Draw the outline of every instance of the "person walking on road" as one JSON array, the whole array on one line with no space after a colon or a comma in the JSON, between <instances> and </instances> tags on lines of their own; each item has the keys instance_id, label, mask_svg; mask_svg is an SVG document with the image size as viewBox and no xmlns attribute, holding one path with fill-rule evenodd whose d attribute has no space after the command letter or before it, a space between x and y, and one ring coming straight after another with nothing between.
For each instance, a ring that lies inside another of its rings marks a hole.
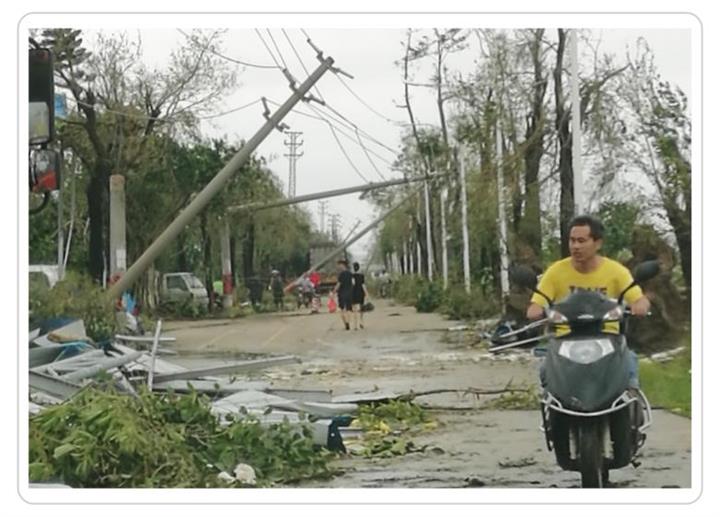
<instances>
[{"instance_id":1,"label":"person walking on road","mask_svg":"<svg viewBox=\"0 0 720 517\"><path fill-rule=\"evenodd\" d=\"M333 290L333 294L338 296L338 305L340 309L340 315L346 330L350 330L350 316L348 313L352 311L353 276L349 270L347 260L342 259L337 261L338 273L338 281Z\"/></svg>"},{"instance_id":2,"label":"person walking on road","mask_svg":"<svg viewBox=\"0 0 720 517\"><path fill-rule=\"evenodd\" d=\"M272 291L273 299L276 310L281 311L284 309L283 301L284 297L284 288L283 281L278 270L273 270L271 274L271 280L268 289Z\"/></svg>"},{"instance_id":3,"label":"person walking on road","mask_svg":"<svg viewBox=\"0 0 720 517\"><path fill-rule=\"evenodd\" d=\"M369 300L369 295L365 283L365 278L364 274L360 272L360 266L358 262L353 262L353 277L352 300L353 322L354 330L358 330L358 324L360 328L364 328L363 312L363 308L366 298Z\"/></svg>"}]
</instances>

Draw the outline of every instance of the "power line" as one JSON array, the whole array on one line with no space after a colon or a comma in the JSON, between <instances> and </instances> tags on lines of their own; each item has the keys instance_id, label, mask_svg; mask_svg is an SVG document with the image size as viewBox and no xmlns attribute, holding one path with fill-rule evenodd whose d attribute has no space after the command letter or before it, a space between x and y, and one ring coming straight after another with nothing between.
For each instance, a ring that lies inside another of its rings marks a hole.
<instances>
[{"instance_id":1,"label":"power line","mask_svg":"<svg viewBox=\"0 0 720 517\"><path fill-rule=\"evenodd\" d=\"M292 42L285 29L281 29L281 30L291 47L302 67L305 72L309 77L310 73L305 65L303 60L299 54L296 48ZM324 103L325 101L318 88L315 84L313 88L317 94L320 100Z\"/></svg>"},{"instance_id":2,"label":"power line","mask_svg":"<svg viewBox=\"0 0 720 517\"><path fill-rule=\"evenodd\" d=\"M299 110L293 109L292 113L317 120L334 127L337 131L340 134L355 144L357 144L357 140L343 131L341 128L335 125L317 111L318 115L313 115ZM387 164L389 166L393 168L394 164L371 149L368 149L368 152L374 155L378 159ZM279 106L279 104L269 99L268 102L276 106Z\"/></svg>"},{"instance_id":3,"label":"power line","mask_svg":"<svg viewBox=\"0 0 720 517\"><path fill-rule=\"evenodd\" d=\"M262 35L258 29L254 29L259 38L267 50L273 60L277 66L277 68L282 69L282 68L269 47L262 36Z\"/></svg>"},{"instance_id":4,"label":"power line","mask_svg":"<svg viewBox=\"0 0 720 517\"><path fill-rule=\"evenodd\" d=\"M102 108L104 113L110 113L133 119L146 120L155 120L161 122L174 122L179 114L188 110L186 109L182 109L172 115L164 117L154 117L144 114L145 115L124 112L106 108ZM247 108L259 103L262 99L256 99L255 101L226 111L204 116L197 116L198 119L205 120L221 117ZM95 107L97 106L68 96L66 99L78 105L82 105L88 107Z\"/></svg>"},{"instance_id":5,"label":"power line","mask_svg":"<svg viewBox=\"0 0 720 517\"><path fill-rule=\"evenodd\" d=\"M332 125L329 126L334 137L343 154L348 162L360 178L362 178L367 184L369 181L359 170L352 161L346 151L339 139Z\"/></svg>"},{"instance_id":6,"label":"power line","mask_svg":"<svg viewBox=\"0 0 720 517\"><path fill-rule=\"evenodd\" d=\"M221 117L247 108L261 102L261 98L259 98L249 103L239 107L215 114L206 116L198 117L199 119L204 120Z\"/></svg>"},{"instance_id":7,"label":"power line","mask_svg":"<svg viewBox=\"0 0 720 517\"><path fill-rule=\"evenodd\" d=\"M211 53L221 58L231 62L245 66L256 68L265 69L277 69L280 67L273 65L264 65L256 64L244 61L234 58L230 57L215 50L211 48L206 49ZM179 32L197 46L199 43L193 36L188 34L181 29L175 29Z\"/></svg>"},{"instance_id":8,"label":"power line","mask_svg":"<svg viewBox=\"0 0 720 517\"><path fill-rule=\"evenodd\" d=\"M368 160L377 173L384 182L386 179L385 177L378 168L370 156L367 149L363 143L357 130L356 129L356 134L358 142L367 156Z\"/></svg>"},{"instance_id":9,"label":"power line","mask_svg":"<svg viewBox=\"0 0 720 517\"><path fill-rule=\"evenodd\" d=\"M269 29L265 29L273 44L286 70L290 70L289 69L286 62L285 61L283 56L279 49L279 48L272 34Z\"/></svg>"},{"instance_id":10,"label":"power line","mask_svg":"<svg viewBox=\"0 0 720 517\"><path fill-rule=\"evenodd\" d=\"M389 118L373 108L373 107L358 95L338 73L334 74L345 88L360 102L372 112L381 118L395 125L401 125L404 123ZM307 39L307 43L311 44L311 39L307 31L301 28L300 29Z\"/></svg>"},{"instance_id":11,"label":"power line","mask_svg":"<svg viewBox=\"0 0 720 517\"><path fill-rule=\"evenodd\" d=\"M328 127L329 127L337 143L346 159L351 166L354 170L365 182L370 182L360 171L354 163L350 158L347 152L337 136L336 131L332 124L328 123ZM317 112L313 106L309 106L312 110Z\"/></svg>"},{"instance_id":12,"label":"power line","mask_svg":"<svg viewBox=\"0 0 720 517\"><path fill-rule=\"evenodd\" d=\"M395 150L378 140L368 133L360 129L357 125L327 103L322 98L319 88L315 87L315 89L322 101L324 106L328 108L345 122L344 124L326 113L323 114L332 119L337 123L343 125L356 132L356 134L361 133L369 140L382 147L396 156L397 154L396 150ZM306 73L307 70L302 59L297 52L286 32L282 29L292 48ZM281 59L285 65L288 72L287 64L273 38L273 42L278 53ZM308 37L308 43L310 39L306 31L302 30L304 34ZM331 127L334 135L337 138L335 134L335 127ZM272 55L272 53L266 44L267 51ZM384 161L392 166L393 164L384 159ZM360 142L361 147L366 150L365 146ZM272 34L266 29L271 38L272 38ZM374 163L372 163L373 167L377 169ZM312 110L319 114L317 110ZM378 174L382 177L381 173ZM356 170L358 169L353 166Z\"/></svg>"},{"instance_id":13,"label":"power line","mask_svg":"<svg viewBox=\"0 0 720 517\"><path fill-rule=\"evenodd\" d=\"M349 129L354 130L358 130L367 139L379 146L390 152L395 156L397 155L397 151L388 146L365 131L359 128L359 126L344 116L331 106L326 103L325 107L329 109L345 122L340 121L325 112L324 114L339 124L343 125Z\"/></svg>"},{"instance_id":14,"label":"power line","mask_svg":"<svg viewBox=\"0 0 720 517\"><path fill-rule=\"evenodd\" d=\"M373 113L377 115L381 118L395 125L403 125L404 123L400 121L392 120L376 110L359 96L347 83L340 75L334 74L337 78L350 93L361 103L366 107Z\"/></svg>"}]
</instances>

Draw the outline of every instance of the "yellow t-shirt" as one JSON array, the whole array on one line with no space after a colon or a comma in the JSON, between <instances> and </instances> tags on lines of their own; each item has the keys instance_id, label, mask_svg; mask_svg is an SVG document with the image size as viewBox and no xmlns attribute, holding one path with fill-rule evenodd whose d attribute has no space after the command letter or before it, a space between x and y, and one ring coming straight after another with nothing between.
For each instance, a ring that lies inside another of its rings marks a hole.
<instances>
[{"instance_id":1,"label":"yellow t-shirt","mask_svg":"<svg viewBox=\"0 0 720 517\"><path fill-rule=\"evenodd\" d=\"M602 262L597 269L589 273L580 273L573 267L570 256L552 264L542 276L538 288L552 300L558 302L576 290L587 290L598 291L611 298L616 299L625 288L632 283L633 279L629 270L618 262L605 257L601 257ZM639 286L635 286L625 293L624 300L632 304L644 295ZM542 306L548 305L546 299L535 292L531 301Z\"/></svg>"}]
</instances>

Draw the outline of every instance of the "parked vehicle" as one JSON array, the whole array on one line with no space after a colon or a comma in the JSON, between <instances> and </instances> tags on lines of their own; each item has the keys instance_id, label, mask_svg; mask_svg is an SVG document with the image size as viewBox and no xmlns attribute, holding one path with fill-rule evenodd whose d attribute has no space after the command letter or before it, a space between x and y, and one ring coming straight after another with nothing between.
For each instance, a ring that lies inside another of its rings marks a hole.
<instances>
[{"instance_id":1,"label":"parked vehicle","mask_svg":"<svg viewBox=\"0 0 720 517\"><path fill-rule=\"evenodd\" d=\"M194 274L187 272L164 273L161 280L160 297L161 303L166 304L183 303L188 302L207 307L209 302L207 290L204 285Z\"/></svg>"},{"instance_id":2,"label":"parked vehicle","mask_svg":"<svg viewBox=\"0 0 720 517\"><path fill-rule=\"evenodd\" d=\"M577 291L556 303L538 290L536 276L529 268L521 267L512 272L513 281L544 296L550 304L546 311L549 334L545 354L545 384L541 402L542 421L548 449L554 451L558 465L563 469L580 472L583 487L605 487L609 480L609 470L622 468L633 462L646 437L645 433L652 423L650 404L642 391L629 388L630 370L628 356L630 352L625 335L630 314L629 310L623 303L623 298L628 289L655 276L659 270L658 261L644 262L635 270L633 282L623 291L617 301L596 292ZM505 339L513 337L525 329L504 334Z\"/></svg>"},{"instance_id":3,"label":"parked vehicle","mask_svg":"<svg viewBox=\"0 0 720 517\"><path fill-rule=\"evenodd\" d=\"M30 287L38 287L48 289L53 288L60 279L59 276L59 269L57 265L29 265L28 272L29 270L29 283Z\"/></svg>"}]
</instances>

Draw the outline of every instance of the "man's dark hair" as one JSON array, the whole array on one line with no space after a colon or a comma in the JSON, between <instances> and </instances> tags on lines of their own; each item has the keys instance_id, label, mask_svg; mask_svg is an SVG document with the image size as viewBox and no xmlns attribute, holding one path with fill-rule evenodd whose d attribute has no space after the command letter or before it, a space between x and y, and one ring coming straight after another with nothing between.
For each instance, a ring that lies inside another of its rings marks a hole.
<instances>
[{"instance_id":1,"label":"man's dark hair","mask_svg":"<svg viewBox=\"0 0 720 517\"><path fill-rule=\"evenodd\" d=\"M601 221L594 217L586 215L576 216L570 223L569 226L569 230L577 226L588 226L590 229L590 236L595 240L602 239L604 236L604 227Z\"/></svg>"},{"instance_id":2,"label":"man's dark hair","mask_svg":"<svg viewBox=\"0 0 720 517\"><path fill-rule=\"evenodd\" d=\"M358 262L354 262L353 265L353 269L356 273L360 268L360 264Z\"/></svg>"}]
</instances>

